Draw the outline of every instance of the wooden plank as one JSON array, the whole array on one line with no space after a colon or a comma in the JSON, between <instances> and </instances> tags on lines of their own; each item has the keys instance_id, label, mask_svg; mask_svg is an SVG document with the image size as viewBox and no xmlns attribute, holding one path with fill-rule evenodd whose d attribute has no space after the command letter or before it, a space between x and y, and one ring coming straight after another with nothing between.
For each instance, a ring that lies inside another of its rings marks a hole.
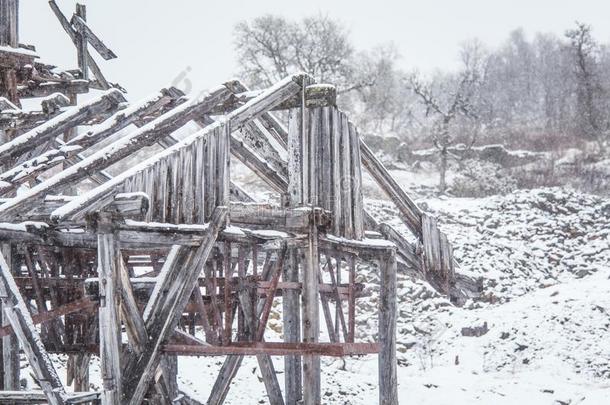
<instances>
[{"instance_id":1,"label":"wooden plank","mask_svg":"<svg viewBox=\"0 0 610 405\"><path fill-rule=\"evenodd\" d=\"M71 23L75 27L77 32L82 33L85 40L91 44L94 48L105 60L116 59L117 55L104 44L101 40L89 27L86 22L86 18L84 18L82 14L77 14L72 17Z\"/></svg>"},{"instance_id":2,"label":"wooden plank","mask_svg":"<svg viewBox=\"0 0 610 405\"><path fill-rule=\"evenodd\" d=\"M53 12L56 16L63 28L70 38L76 46L76 32L73 28L68 20L61 11L54 0L50 0L49 4ZM87 64L93 73L96 79L100 86L103 90L111 88L111 86L105 78L100 69L97 63L89 53L87 50L86 56L87 60Z\"/></svg>"},{"instance_id":3,"label":"wooden plank","mask_svg":"<svg viewBox=\"0 0 610 405\"><path fill-rule=\"evenodd\" d=\"M350 122L349 125L350 147L351 173L352 193L352 207L353 239L362 239L364 236L364 208L362 184L362 177L361 166L362 168L360 149L359 135L356 127Z\"/></svg>"},{"instance_id":4,"label":"wooden plank","mask_svg":"<svg viewBox=\"0 0 610 405\"><path fill-rule=\"evenodd\" d=\"M11 336L8 334L2 336L2 351L0 354L2 357L2 366L3 378L1 382L4 390L20 390L20 371L19 344L16 336ZM14 271L15 259L14 251L15 246L9 243L1 245L1 252L7 260L9 271ZM12 328L10 325L9 318L3 310L0 314L0 320L2 321L3 329L8 328L12 333ZM0 300L0 311L3 305Z\"/></svg>"},{"instance_id":5,"label":"wooden plank","mask_svg":"<svg viewBox=\"0 0 610 405\"><path fill-rule=\"evenodd\" d=\"M379 327L379 338L380 350L378 358L379 386L379 405L398 405L398 391L397 368L396 345L397 298L397 282L396 259L395 252L391 253L379 261L380 275L379 316L378 329Z\"/></svg>"},{"instance_id":6,"label":"wooden plank","mask_svg":"<svg viewBox=\"0 0 610 405\"><path fill-rule=\"evenodd\" d=\"M76 13L73 17L73 22L76 18L83 23L80 25L76 25L75 34L77 53L78 65L81 71L82 79L87 80L89 79L88 57L87 59L88 51L87 47L88 39L88 34L85 28L87 26L84 22L86 19L86 6L82 4L76 4Z\"/></svg>"},{"instance_id":7,"label":"wooden plank","mask_svg":"<svg viewBox=\"0 0 610 405\"><path fill-rule=\"evenodd\" d=\"M183 356L258 356L262 355L273 356L289 356L314 355L328 357L341 357L355 355L359 355L378 354L381 346L377 343L295 343L273 342L243 342L242 344L235 342L228 346L196 345L192 344L184 345L180 345L170 344L163 347L163 352Z\"/></svg>"},{"instance_id":8,"label":"wooden plank","mask_svg":"<svg viewBox=\"0 0 610 405\"><path fill-rule=\"evenodd\" d=\"M303 134L303 113L300 108L296 108L289 111L288 142L288 178L287 189L289 197L289 203L291 207L297 207L304 203L303 174L304 167L303 162L302 138Z\"/></svg>"},{"instance_id":9,"label":"wooden plank","mask_svg":"<svg viewBox=\"0 0 610 405\"><path fill-rule=\"evenodd\" d=\"M422 234L422 211L401 187L391 175L381 162L361 139L360 144L361 157L362 163L369 173L396 206L401 214L401 218L413 234L421 240Z\"/></svg>"},{"instance_id":10,"label":"wooden plank","mask_svg":"<svg viewBox=\"0 0 610 405\"><path fill-rule=\"evenodd\" d=\"M305 343L317 343L319 338L319 291L318 274L319 268L318 235L317 229L314 222L312 223L308 237L308 245L304 252L305 256L305 264L301 276L303 285L301 297L302 305L302 341ZM303 405L317 405L321 403L321 376L320 360L319 356L311 355L305 355L302 360L303 366Z\"/></svg>"},{"instance_id":11,"label":"wooden plank","mask_svg":"<svg viewBox=\"0 0 610 405\"><path fill-rule=\"evenodd\" d=\"M114 226L115 220L111 214L103 212L98 215L96 224L98 236L98 272L100 281L100 296L99 321L101 372L103 387L101 398L102 405L121 405L121 384L122 372L120 358L120 348L122 347L120 314L121 272L122 260L116 235L117 230Z\"/></svg>"},{"instance_id":12,"label":"wooden plank","mask_svg":"<svg viewBox=\"0 0 610 405\"><path fill-rule=\"evenodd\" d=\"M349 133L349 122L346 115L342 113L340 114L341 124L340 159L341 163L341 194L342 198L341 205L341 215L343 227L339 236L343 236L352 240L354 235L352 207L353 204L351 171L351 139Z\"/></svg>"}]
</instances>

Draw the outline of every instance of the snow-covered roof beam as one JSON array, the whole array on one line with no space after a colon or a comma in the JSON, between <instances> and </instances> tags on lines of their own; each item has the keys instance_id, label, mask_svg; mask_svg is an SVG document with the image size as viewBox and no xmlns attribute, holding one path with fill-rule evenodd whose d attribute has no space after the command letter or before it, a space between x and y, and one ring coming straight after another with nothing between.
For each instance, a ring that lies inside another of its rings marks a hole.
<instances>
[{"instance_id":1,"label":"snow-covered roof beam","mask_svg":"<svg viewBox=\"0 0 610 405\"><path fill-rule=\"evenodd\" d=\"M49 140L62 134L68 130L76 126L84 123L101 114L111 113L115 111L119 108L121 103L126 102L124 95L118 90L112 89L88 102L70 109L63 113L53 118L42 125L31 130L0 146L0 164L6 164L10 159L18 156L34 148L43 144Z\"/></svg>"},{"instance_id":2,"label":"snow-covered roof beam","mask_svg":"<svg viewBox=\"0 0 610 405\"><path fill-rule=\"evenodd\" d=\"M146 146L150 146L163 137L170 134L184 125L195 117L204 115L217 104L230 96L230 92L223 85L214 89L202 98L186 102L104 148L78 163L53 176L17 197L0 206L0 218L7 220L23 212L27 212L27 208L33 206L47 194L51 192L57 193L69 186L87 177L91 174L101 171Z\"/></svg>"},{"instance_id":3,"label":"snow-covered roof beam","mask_svg":"<svg viewBox=\"0 0 610 405\"><path fill-rule=\"evenodd\" d=\"M297 74L284 79L244 105L228 114L219 121L206 127L166 150L159 153L131 169L117 176L110 181L86 193L54 212L52 219L59 221L69 219L73 214L86 212L88 208L94 206L98 200L110 198L119 192L120 186L124 181L153 166L162 160L173 154L179 153L182 149L187 148L200 139L204 139L216 129L228 125L234 130L240 127L250 120L255 118L262 113L268 111L298 93L302 88L303 74ZM114 144L87 159L93 161L103 156L114 148ZM4 205L0 209L0 215L2 215ZM80 163L86 164L86 160Z\"/></svg>"}]
</instances>

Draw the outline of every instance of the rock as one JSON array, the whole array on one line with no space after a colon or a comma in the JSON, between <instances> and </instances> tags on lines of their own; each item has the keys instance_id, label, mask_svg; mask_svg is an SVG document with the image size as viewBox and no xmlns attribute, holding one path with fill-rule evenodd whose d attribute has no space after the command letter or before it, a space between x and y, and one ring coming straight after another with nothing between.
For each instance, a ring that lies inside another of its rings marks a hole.
<instances>
[{"instance_id":1,"label":"rock","mask_svg":"<svg viewBox=\"0 0 610 405\"><path fill-rule=\"evenodd\" d=\"M461 331L462 336L473 337L479 337L485 335L489 330L487 323L488 322L484 322L482 326L466 327L462 328Z\"/></svg>"}]
</instances>

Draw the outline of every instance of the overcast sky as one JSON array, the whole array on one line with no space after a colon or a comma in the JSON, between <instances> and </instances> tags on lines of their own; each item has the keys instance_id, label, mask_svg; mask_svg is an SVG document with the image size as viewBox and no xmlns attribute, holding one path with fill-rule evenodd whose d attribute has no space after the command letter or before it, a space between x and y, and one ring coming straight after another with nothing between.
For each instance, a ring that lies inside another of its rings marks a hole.
<instances>
[{"instance_id":1,"label":"overcast sky","mask_svg":"<svg viewBox=\"0 0 610 405\"><path fill-rule=\"evenodd\" d=\"M90 27L120 56L118 60L100 63L110 81L118 81L129 91L131 99L143 97L165 86L190 67L189 78L196 87L208 88L236 75L238 62L234 56L232 31L236 22L266 13L272 13L294 18L321 12L346 23L356 48L365 49L391 40L402 54L401 65L406 68L418 68L424 71L455 66L458 48L463 41L477 37L490 46L496 46L506 39L509 31L522 26L529 36L540 31L561 34L577 20L593 24L596 39L610 42L609 0L304 0L298 1L274 0L86 0ZM21 42L34 44L44 61L66 67L75 67L76 61L75 50L44 0L21 0ZM57 0L68 19L73 14L75 0Z\"/></svg>"}]
</instances>

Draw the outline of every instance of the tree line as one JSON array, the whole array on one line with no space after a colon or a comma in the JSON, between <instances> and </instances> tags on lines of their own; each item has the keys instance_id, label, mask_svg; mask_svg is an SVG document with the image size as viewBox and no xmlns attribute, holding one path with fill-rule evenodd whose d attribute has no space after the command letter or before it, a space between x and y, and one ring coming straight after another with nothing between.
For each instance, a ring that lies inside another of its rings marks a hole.
<instances>
[{"instance_id":1,"label":"tree line","mask_svg":"<svg viewBox=\"0 0 610 405\"><path fill-rule=\"evenodd\" d=\"M367 133L397 136L413 149L434 147L438 151L441 174L441 190L445 188L444 174L451 146L459 143L467 146L499 143L509 148L539 151L554 151L573 147L588 151L595 157L605 156L610 138L610 48L594 38L591 26L577 22L562 35L539 33L528 39L522 28L512 31L501 46L490 48L478 39L467 41L458 49L459 65L457 69L436 71L426 75L399 67L400 57L390 42L368 50L357 50L351 41L348 30L341 22L324 15L313 15L294 22L281 16L266 15L237 24L234 31L235 45L242 76L254 87L266 86L291 73L305 70L321 82L337 84L341 107L348 110L361 129Z\"/></svg>"}]
</instances>

